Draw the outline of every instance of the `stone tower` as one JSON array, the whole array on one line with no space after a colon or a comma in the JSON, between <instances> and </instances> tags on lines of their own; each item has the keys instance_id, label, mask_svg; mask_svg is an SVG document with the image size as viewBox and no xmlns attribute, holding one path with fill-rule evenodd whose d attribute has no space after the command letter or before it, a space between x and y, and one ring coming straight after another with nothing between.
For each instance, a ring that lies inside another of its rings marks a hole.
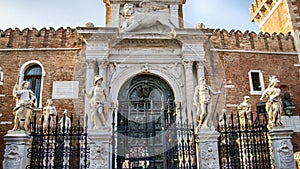
<instances>
[{"instance_id":1,"label":"stone tower","mask_svg":"<svg viewBox=\"0 0 300 169\"><path fill-rule=\"evenodd\" d=\"M293 33L300 30L300 2L297 0L255 0L252 4L250 9L251 21L256 22L259 26L261 32L277 33L281 33L285 34L289 32Z\"/></svg>"}]
</instances>

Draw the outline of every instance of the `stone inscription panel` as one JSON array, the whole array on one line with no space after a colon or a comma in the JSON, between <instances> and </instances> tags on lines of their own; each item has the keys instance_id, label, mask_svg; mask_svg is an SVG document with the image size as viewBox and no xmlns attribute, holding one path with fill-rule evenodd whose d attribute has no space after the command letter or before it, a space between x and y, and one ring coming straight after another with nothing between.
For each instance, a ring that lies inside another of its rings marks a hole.
<instances>
[{"instance_id":1,"label":"stone inscription panel","mask_svg":"<svg viewBox=\"0 0 300 169\"><path fill-rule=\"evenodd\" d=\"M53 84L52 99L74 99L78 98L79 88L79 81L54 81Z\"/></svg>"}]
</instances>

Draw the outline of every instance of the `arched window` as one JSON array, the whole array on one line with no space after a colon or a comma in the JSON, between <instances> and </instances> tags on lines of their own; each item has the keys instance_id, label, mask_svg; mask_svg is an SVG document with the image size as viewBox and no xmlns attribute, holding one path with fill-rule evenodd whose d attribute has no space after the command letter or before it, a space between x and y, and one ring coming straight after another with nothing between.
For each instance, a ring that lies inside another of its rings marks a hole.
<instances>
[{"instance_id":1,"label":"arched window","mask_svg":"<svg viewBox=\"0 0 300 169\"><path fill-rule=\"evenodd\" d=\"M29 87L35 94L37 98L37 105L39 108L40 102L39 104L40 98L41 88L42 70L41 66L37 65L32 65L25 70L24 75L24 80L30 82L30 86Z\"/></svg>"}]
</instances>

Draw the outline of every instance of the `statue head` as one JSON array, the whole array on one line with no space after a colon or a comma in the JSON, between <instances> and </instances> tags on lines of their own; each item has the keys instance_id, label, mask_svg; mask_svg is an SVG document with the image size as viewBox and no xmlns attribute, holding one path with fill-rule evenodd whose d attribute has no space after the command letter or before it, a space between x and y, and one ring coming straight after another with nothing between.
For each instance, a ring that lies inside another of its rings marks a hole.
<instances>
[{"instance_id":1,"label":"statue head","mask_svg":"<svg viewBox=\"0 0 300 169\"><path fill-rule=\"evenodd\" d=\"M269 87L274 86L275 86L280 82L276 76L270 76L269 79Z\"/></svg>"},{"instance_id":2,"label":"statue head","mask_svg":"<svg viewBox=\"0 0 300 169\"><path fill-rule=\"evenodd\" d=\"M47 102L48 105L52 105L53 103L52 99L48 99Z\"/></svg>"},{"instance_id":3,"label":"statue head","mask_svg":"<svg viewBox=\"0 0 300 169\"><path fill-rule=\"evenodd\" d=\"M200 77L199 80L199 84L206 84L205 78L204 77Z\"/></svg>"},{"instance_id":4,"label":"statue head","mask_svg":"<svg viewBox=\"0 0 300 169\"><path fill-rule=\"evenodd\" d=\"M123 12L123 16L127 17L125 16L131 16L134 12L134 5L130 3L126 3L125 5L124 3Z\"/></svg>"},{"instance_id":5,"label":"statue head","mask_svg":"<svg viewBox=\"0 0 300 169\"><path fill-rule=\"evenodd\" d=\"M23 81L21 84L22 89L27 89L29 86L29 82L27 81Z\"/></svg>"}]
</instances>

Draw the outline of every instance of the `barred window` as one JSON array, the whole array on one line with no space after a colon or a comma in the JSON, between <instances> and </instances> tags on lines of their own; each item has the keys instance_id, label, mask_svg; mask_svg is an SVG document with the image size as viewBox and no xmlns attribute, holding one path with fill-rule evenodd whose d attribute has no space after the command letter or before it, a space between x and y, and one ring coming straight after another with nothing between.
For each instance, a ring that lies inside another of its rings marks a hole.
<instances>
[{"instance_id":1,"label":"barred window","mask_svg":"<svg viewBox=\"0 0 300 169\"><path fill-rule=\"evenodd\" d=\"M250 70L248 74L249 75L250 89L250 94L253 95L258 95L262 94L262 92L264 89L265 88L264 85L262 72L259 70Z\"/></svg>"}]
</instances>

